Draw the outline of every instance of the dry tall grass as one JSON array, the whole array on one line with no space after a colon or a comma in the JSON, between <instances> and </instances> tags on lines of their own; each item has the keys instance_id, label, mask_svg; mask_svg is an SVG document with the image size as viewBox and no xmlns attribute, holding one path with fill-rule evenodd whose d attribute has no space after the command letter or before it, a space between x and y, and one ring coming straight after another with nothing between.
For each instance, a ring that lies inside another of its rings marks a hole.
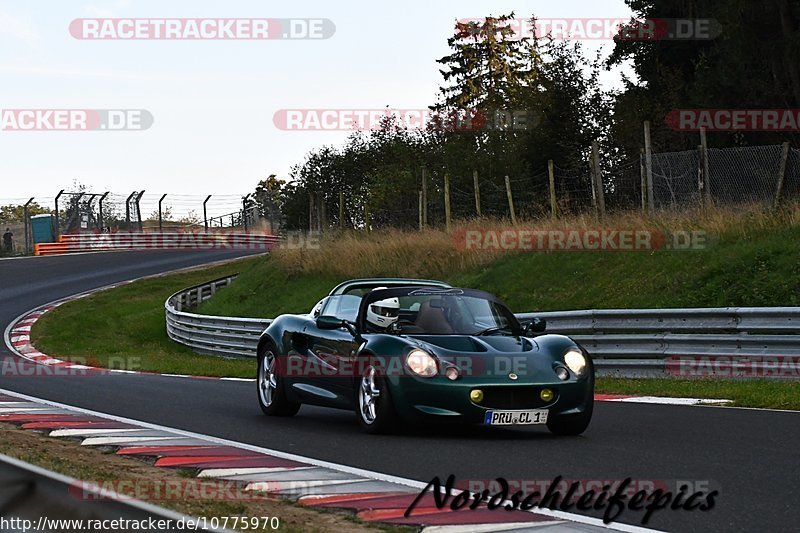
<instances>
[{"instance_id":1,"label":"dry tall grass","mask_svg":"<svg viewBox=\"0 0 800 533\"><path fill-rule=\"evenodd\" d=\"M272 257L282 269L291 274L333 275L341 278L393 276L422 277L444 277L448 274L485 265L497 259L497 253L488 253L484 250L465 250L458 242L458 234L469 229L494 230L509 229L512 225L506 220L475 219L455 224L451 235L438 228L419 231L388 229L369 233L352 231L342 232L332 231L323 238L319 249L281 249L273 252ZM800 203L791 203L777 210L769 209L760 204L675 211L664 210L652 215L634 211L611 214L601 221L590 215L525 221L516 225L518 229L554 230L559 229L659 230L665 232L703 230L713 238L748 239L765 230L797 225L800 221Z\"/></svg>"}]
</instances>

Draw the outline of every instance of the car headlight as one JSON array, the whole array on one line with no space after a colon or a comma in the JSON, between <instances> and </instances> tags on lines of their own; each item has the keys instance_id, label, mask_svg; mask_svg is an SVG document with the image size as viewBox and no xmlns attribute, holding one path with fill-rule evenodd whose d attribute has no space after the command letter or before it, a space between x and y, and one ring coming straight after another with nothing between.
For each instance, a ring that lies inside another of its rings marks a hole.
<instances>
[{"instance_id":1,"label":"car headlight","mask_svg":"<svg viewBox=\"0 0 800 533\"><path fill-rule=\"evenodd\" d=\"M422 377L432 377L436 375L438 371L436 360L431 355L425 351L420 349L414 349L407 355L406 362L407 366L416 374Z\"/></svg>"},{"instance_id":2,"label":"car headlight","mask_svg":"<svg viewBox=\"0 0 800 533\"><path fill-rule=\"evenodd\" d=\"M583 354L579 351L572 349L565 353L564 358L565 363L577 376L582 376L586 369L586 360Z\"/></svg>"}]
</instances>

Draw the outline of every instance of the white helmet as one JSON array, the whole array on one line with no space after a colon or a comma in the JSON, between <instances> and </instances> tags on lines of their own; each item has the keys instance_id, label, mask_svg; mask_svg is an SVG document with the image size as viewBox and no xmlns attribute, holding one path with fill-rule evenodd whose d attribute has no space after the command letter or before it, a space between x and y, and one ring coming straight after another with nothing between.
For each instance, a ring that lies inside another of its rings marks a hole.
<instances>
[{"instance_id":1,"label":"white helmet","mask_svg":"<svg viewBox=\"0 0 800 533\"><path fill-rule=\"evenodd\" d=\"M388 328L398 320L400 306L398 297L393 297L382 300L373 302L368 306L366 318L367 322L373 326L384 329Z\"/></svg>"}]
</instances>

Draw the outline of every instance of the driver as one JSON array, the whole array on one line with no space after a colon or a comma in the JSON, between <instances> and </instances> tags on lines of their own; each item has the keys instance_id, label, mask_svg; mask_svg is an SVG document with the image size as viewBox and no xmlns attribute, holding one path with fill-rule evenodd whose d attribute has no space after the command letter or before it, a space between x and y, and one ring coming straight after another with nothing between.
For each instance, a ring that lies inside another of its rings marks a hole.
<instances>
[{"instance_id":1,"label":"driver","mask_svg":"<svg viewBox=\"0 0 800 533\"><path fill-rule=\"evenodd\" d=\"M394 324L398 321L400 305L398 297L393 297L371 303L368 307L366 315L366 319L369 326L380 331L384 331L389 329Z\"/></svg>"}]
</instances>

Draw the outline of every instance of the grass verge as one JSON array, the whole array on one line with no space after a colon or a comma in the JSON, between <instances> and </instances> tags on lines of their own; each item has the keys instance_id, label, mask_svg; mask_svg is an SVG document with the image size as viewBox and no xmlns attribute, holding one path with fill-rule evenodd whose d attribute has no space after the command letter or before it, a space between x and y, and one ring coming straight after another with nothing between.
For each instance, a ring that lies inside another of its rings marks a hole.
<instances>
[{"instance_id":1,"label":"grass verge","mask_svg":"<svg viewBox=\"0 0 800 533\"><path fill-rule=\"evenodd\" d=\"M255 366L252 361L199 355L169 339L165 327L164 302L171 294L185 288L236 273L259 261L259 258L248 258L229 263L141 280L66 303L42 316L35 324L32 331L32 340L37 349L59 359L108 368L221 377L255 377Z\"/></svg>"},{"instance_id":2,"label":"grass verge","mask_svg":"<svg viewBox=\"0 0 800 533\"><path fill-rule=\"evenodd\" d=\"M732 406L793 410L800 410L800 381L699 379L686 380L674 379L640 379L604 378L597 380L596 388L598 393L621 394L628 394L641 396L684 397L707 399L727 399L733 401Z\"/></svg>"},{"instance_id":3,"label":"grass verge","mask_svg":"<svg viewBox=\"0 0 800 533\"><path fill-rule=\"evenodd\" d=\"M237 489L230 490L213 480L199 480L192 477L193 472L158 468L144 461L123 457L95 448L81 446L75 441L46 437L33 431L19 429L13 425L0 423L0 453L67 476L113 488L125 495L142 499L142 495L169 494L163 487L176 487L168 492L181 497L150 499L150 503L195 517L279 517L280 531L297 532L379 531L385 529L358 521L352 515L314 510L277 498L244 492ZM224 495L224 499L201 499L203 495ZM64 493L64 499L80 496ZM400 527L391 531L404 531Z\"/></svg>"}]
</instances>

